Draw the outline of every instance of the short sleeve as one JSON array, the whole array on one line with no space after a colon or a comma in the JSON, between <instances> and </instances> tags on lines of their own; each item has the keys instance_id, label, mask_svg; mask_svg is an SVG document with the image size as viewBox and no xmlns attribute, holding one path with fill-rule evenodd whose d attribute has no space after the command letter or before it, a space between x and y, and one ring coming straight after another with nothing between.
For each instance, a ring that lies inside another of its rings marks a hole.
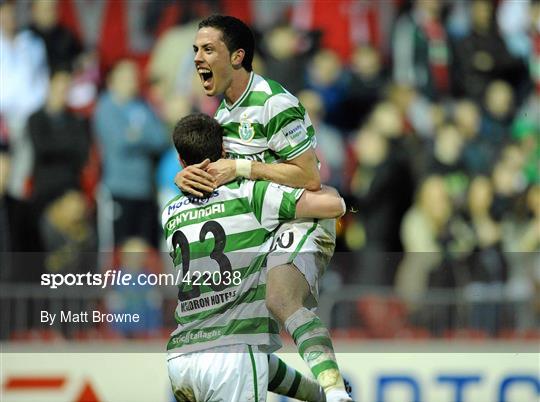
<instances>
[{"instance_id":1,"label":"short sleeve","mask_svg":"<svg viewBox=\"0 0 540 402\"><path fill-rule=\"evenodd\" d=\"M300 155L311 147L311 139L308 133L307 123L305 119L305 109L291 94L280 94L269 98L264 107L265 121L266 119L265 130L267 135L268 147L278 155L282 160L290 160Z\"/></svg>"},{"instance_id":2,"label":"short sleeve","mask_svg":"<svg viewBox=\"0 0 540 402\"><path fill-rule=\"evenodd\" d=\"M251 207L257 219L263 227L269 230L274 230L280 224L285 221L295 219L296 213L296 204L305 189L297 189L265 181L256 181L253 186L253 190L251 200Z\"/></svg>"}]
</instances>

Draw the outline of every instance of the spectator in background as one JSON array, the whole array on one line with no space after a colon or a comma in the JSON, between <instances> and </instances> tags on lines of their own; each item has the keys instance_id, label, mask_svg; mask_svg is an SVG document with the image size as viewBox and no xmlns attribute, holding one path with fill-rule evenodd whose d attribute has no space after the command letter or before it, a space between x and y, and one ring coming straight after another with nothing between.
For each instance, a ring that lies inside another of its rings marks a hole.
<instances>
[{"instance_id":1,"label":"spectator in background","mask_svg":"<svg viewBox=\"0 0 540 402\"><path fill-rule=\"evenodd\" d=\"M218 107L218 100L213 97L209 97L205 95L193 62L193 40L198 28L199 19L188 21L181 25L174 26L164 32L157 40L151 52L148 67L148 80L150 84L150 100L158 109L162 109L169 99L177 94L188 98L196 110L212 115ZM176 5L181 5L180 1Z\"/></svg>"},{"instance_id":2,"label":"spectator in background","mask_svg":"<svg viewBox=\"0 0 540 402\"><path fill-rule=\"evenodd\" d=\"M514 94L511 86L504 81L497 80L492 82L486 87L486 91L484 97L484 111L480 133L489 145L493 147L499 148L510 139L510 128L515 108L514 103Z\"/></svg>"},{"instance_id":3,"label":"spectator in background","mask_svg":"<svg viewBox=\"0 0 540 402\"><path fill-rule=\"evenodd\" d=\"M151 52L148 67L148 75L149 80L153 85L157 85L160 93L159 96L166 99L176 92L185 94L191 93L199 87L194 85L195 81L189 78L195 75L195 69L193 65L193 49L192 51L193 39L197 31L198 21L193 20L180 26L175 26L162 34L158 39Z\"/></svg>"},{"instance_id":4,"label":"spectator in background","mask_svg":"<svg viewBox=\"0 0 540 402\"><path fill-rule=\"evenodd\" d=\"M509 219L513 219L516 211L516 202L520 194L524 190L523 186L525 183L520 176L519 168L520 163L516 166L507 155L506 157L501 157L494 167L491 177L494 189L494 198L491 210L494 219L499 221Z\"/></svg>"},{"instance_id":5,"label":"spectator in background","mask_svg":"<svg viewBox=\"0 0 540 402\"><path fill-rule=\"evenodd\" d=\"M307 75L307 88L314 90L322 97L325 112L325 122L338 128L342 128L342 123L341 119L342 113L341 109L343 100L347 97L350 83L350 75L344 68L339 58L334 51L323 49L315 54L309 65Z\"/></svg>"},{"instance_id":6,"label":"spectator in background","mask_svg":"<svg viewBox=\"0 0 540 402\"><path fill-rule=\"evenodd\" d=\"M453 124L445 124L438 129L431 149L429 153L429 160L425 170L431 174L436 174L442 177L446 183L449 195L454 205L458 205L463 202L468 184L468 178L462 162L462 153L464 145L464 138Z\"/></svg>"},{"instance_id":7,"label":"spectator in background","mask_svg":"<svg viewBox=\"0 0 540 402\"><path fill-rule=\"evenodd\" d=\"M355 221L363 226L366 238L365 245L361 250L361 267L356 271L358 283L374 285L388 285L392 283L400 253L403 249L399 236L399 230L404 213L410 207L414 185L411 171L402 143L398 138L403 131L401 116L393 104L382 103L374 111L370 126L361 130L357 136L355 150L359 162L351 183L349 204L359 213L354 216Z\"/></svg>"},{"instance_id":8,"label":"spectator in background","mask_svg":"<svg viewBox=\"0 0 540 402\"><path fill-rule=\"evenodd\" d=\"M45 101L48 87L48 73L45 47L42 40L31 31L26 29L16 33L16 19L13 1L2 1L0 5L0 69L2 76L0 95L0 110L10 134L10 152L11 166L6 189L6 205L8 213L10 233L10 246L12 251L26 251L39 250L39 243L35 236L37 232L36 221L32 218L31 209L28 200L31 191L30 182L30 176L32 171L33 155L31 143L25 129L28 116L41 107Z\"/></svg>"},{"instance_id":9,"label":"spectator in background","mask_svg":"<svg viewBox=\"0 0 540 402\"><path fill-rule=\"evenodd\" d=\"M109 190L114 204L114 241L117 246L129 237L137 236L144 239L153 246L157 246L158 218L154 188L154 161L168 146L168 138L162 123L146 103L138 97L139 89L139 72L136 64L129 60L121 60L112 68L107 81L107 90L100 96L94 116L94 127L99 141L103 164L102 184Z\"/></svg>"},{"instance_id":10,"label":"spectator in background","mask_svg":"<svg viewBox=\"0 0 540 402\"><path fill-rule=\"evenodd\" d=\"M342 191L344 187L344 177L343 173L345 162L345 148L342 135L337 129L324 123L323 119L325 113L321 97L316 92L309 90L305 90L298 93L298 98L300 102L306 109L315 130L317 141L316 153L321 165L320 169L321 181Z\"/></svg>"},{"instance_id":11,"label":"spectator in background","mask_svg":"<svg viewBox=\"0 0 540 402\"><path fill-rule=\"evenodd\" d=\"M49 86L49 91L45 106L31 115L28 121L28 134L31 140L34 153L33 180L33 189L31 199L31 216L38 226L39 243L45 252L44 269L49 272L65 272L78 271L82 260L82 251L90 251L92 234L88 221L87 207L81 192L81 173L87 159L90 141L87 126L83 120L68 110L66 104L71 81L70 71L60 70L52 73Z\"/></svg>"},{"instance_id":12,"label":"spectator in background","mask_svg":"<svg viewBox=\"0 0 540 402\"><path fill-rule=\"evenodd\" d=\"M88 157L90 139L87 127L83 120L68 110L66 106L68 93L71 81L71 72L64 70L54 71L51 77L48 96L45 107L30 116L28 124L28 130L34 150L35 157L34 168L34 185L32 199L38 217L47 205L70 190L81 191L81 175L83 167Z\"/></svg>"},{"instance_id":13,"label":"spectator in background","mask_svg":"<svg viewBox=\"0 0 540 402\"><path fill-rule=\"evenodd\" d=\"M309 41L301 36L299 32L289 25L277 25L265 33L262 45L267 77L278 82L279 82L292 93L296 94L305 87L305 75L308 61Z\"/></svg>"},{"instance_id":14,"label":"spectator in background","mask_svg":"<svg viewBox=\"0 0 540 402\"><path fill-rule=\"evenodd\" d=\"M82 53L82 47L80 43L73 33L68 29L60 25L58 21L58 4L57 0L33 0L31 8L31 21L29 29L43 40L46 47L49 69L53 71L59 68L65 68L72 69L75 59Z\"/></svg>"},{"instance_id":15,"label":"spectator in background","mask_svg":"<svg viewBox=\"0 0 540 402\"><path fill-rule=\"evenodd\" d=\"M395 282L397 293L414 307L416 302L421 301L424 293L430 284L430 276L440 267L443 262L449 238L449 226L453 211L453 207L442 177L433 175L427 177L422 183L417 193L415 202L405 215L402 224L400 233L402 242L406 253L398 269Z\"/></svg>"},{"instance_id":16,"label":"spectator in background","mask_svg":"<svg viewBox=\"0 0 540 402\"><path fill-rule=\"evenodd\" d=\"M481 115L477 104L467 99L459 101L455 104L453 118L456 126L460 134L465 142L462 155L463 159L463 165L467 173L473 176L478 174L489 175L497 154L497 150L490 146L488 141L479 135L481 123Z\"/></svg>"},{"instance_id":17,"label":"spectator in background","mask_svg":"<svg viewBox=\"0 0 540 402\"><path fill-rule=\"evenodd\" d=\"M441 0L416 0L411 11L399 17L396 23L392 39L393 71L394 80L399 84L406 84L412 86L425 96L432 99L449 94L451 85L450 78L450 70L451 58L449 45L444 26L441 19Z\"/></svg>"},{"instance_id":18,"label":"spectator in background","mask_svg":"<svg viewBox=\"0 0 540 402\"><path fill-rule=\"evenodd\" d=\"M518 237L518 241L516 242L517 250L528 253L536 252L540 251L540 184L537 184L530 187L526 193L526 203L528 215L525 225L522 228L522 230ZM536 260L538 260L538 255L532 257Z\"/></svg>"},{"instance_id":19,"label":"spectator in background","mask_svg":"<svg viewBox=\"0 0 540 402\"><path fill-rule=\"evenodd\" d=\"M500 258L491 259L491 264L485 264L490 258L484 259L483 264L473 264L473 270L479 270L472 273L473 280L495 280L502 281L505 275L504 269L499 265L492 263L498 259L503 261L502 250L502 229L500 223L492 215L493 191L493 185L488 177L478 176L473 179L470 185L467 198L467 205L466 218L474 236L473 247L476 252L483 251L491 248L497 249L500 254ZM473 255L473 258L482 258L482 256L477 255Z\"/></svg>"},{"instance_id":20,"label":"spectator in background","mask_svg":"<svg viewBox=\"0 0 540 402\"><path fill-rule=\"evenodd\" d=\"M524 65L509 53L503 40L498 31L495 19L494 9L495 5L491 0L472 0L471 7L472 25L470 34L455 44L455 75L461 78L455 82L460 92L480 103L490 82L495 79L500 79L510 81L517 87L521 85L525 74Z\"/></svg>"},{"instance_id":21,"label":"spectator in background","mask_svg":"<svg viewBox=\"0 0 540 402\"><path fill-rule=\"evenodd\" d=\"M360 126L371 112L376 103L380 100L385 83L386 82L382 68L382 63L380 55L375 48L367 45L357 47L352 56L350 67L352 74L349 90L341 106L341 122L340 126L345 130L352 130Z\"/></svg>"},{"instance_id":22,"label":"spectator in background","mask_svg":"<svg viewBox=\"0 0 540 402\"><path fill-rule=\"evenodd\" d=\"M182 168L178 158L178 154L173 144L169 144L169 148L162 154L156 169L156 179L157 185L159 210L161 211L172 198L181 193L174 181L175 176ZM167 127L167 132L172 133L175 125L178 120L190 113L192 105L190 103L188 98L179 94L173 94L165 103L161 114ZM163 237L163 242L166 240Z\"/></svg>"},{"instance_id":23,"label":"spectator in background","mask_svg":"<svg viewBox=\"0 0 540 402\"><path fill-rule=\"evenodd\" d=\"M470 13L469 0L454 0L450 2L446 2L445 23L450 40L457 40L466 36L470 30Z\"/></svg>"},{"instance_id":24,"label":"spectator in background","mask_svg":"<svg viewBox=\"0 0 540 402\"><path fill-rule=\"evenodd\" d=\"M94 270L97 261L91 259L95 258L96 242L95 232L91 223L85 198L80 191L69 190L47 204L39 222L40 234L43 240L43 246L45 253L44 270L51 273L83 273Z\"/></svg>"},{"instance_id":25,"label":"spectator in background","mask_svg":"<svg viewBox=\"0 0 540 402\"><path fill-rule=\"evenodd\" d=\"M512 135L513 139L517 140L519 145L523 151L525 163L523 168L526 182L530 184L540 183L540 96L531 96L530 100L522 106L514 121L512 129Z\"/></svg>"},{"instance_id":26,"label":"spectator in background","mask_svg":"<svg viewBox=\"0 0 540 402\"><path fill-rule=\"evenodd\" d=\"M529 327L537 327L540 323L540 261L539 257L540 245L540 184L536 184L530 187L527 193L527 205L530 215L530 217L524 228L523 232L519 239L519 243L524 254L525 259L522 266L526 269L526 274L532 283L533 292L530 299L533 304L533 311L535 315L532 320L525 324Z\"/></svg>"},{"instance_id":27,"label":"spectator in background","mask_svg":"<svg viewBox=\"0 0 540 402\"><path fill-rule=\"evenodd\" d=\"M472 181L468 195L468 209L466 215L466 221L472 234L472 252L469 256L468 261L470 278L465 290L466 297L473 305L471 312L471 321L473 326L493 334L497 332L499 324L497 321L498 303L492 301L494 296L502 297L503 283L507 280L508 272L508 263L503 252L501 223L495 220L490 212L493 200L493 191L492 184L488 178L479 176Z\"/></svg>"},{"instance_id":28,"label":"spectator in background","mask_svg":"<svg viewBox=\"0 0 540 402\"><path fill-rule=\"evenodd\" d=\"M520 1L510 0L501 0L497 8L497 22L501 33L509 50L514 55L526 59L531 53L531 44L528 37L529 21L535 21L535 11L540 11L535 9L540 3L538 0L524 0Z\"/></svg>"},{"instance_id":29,"label":"spectator in background","mask_svg":"<svg viewBox=\"0 0 540 402\"><path fill-rule=\"evenodd\" d=\"M140 322L112 322L110 327L127 337L156 335L162 327L162 298L157 288L148 284L144 285L137 284L136 286L115 286L108 291L106 298L106 306L109 313L139 314ZM125 240L120 247L120 258L119 265L124 273L128 273L135 277L139 275L152 273L148 266L149 254L151 250L150 245L140 238L132 237Z\"/></svg>"},{"instance_id":30,"label":"spectator in background","mask_svg":"<svg viewBox=\"0 0 540 402\"><path fill-rule=\"evenodd\" d=\"M72 81L70 91L68 98L68 107L79 114L84 116L89 119L93 113L95 105L97 101L98 93L98 87L100 80L99 63L96 51L89 51L80 55L74 62Z\"/></svg>"}]
</instances>

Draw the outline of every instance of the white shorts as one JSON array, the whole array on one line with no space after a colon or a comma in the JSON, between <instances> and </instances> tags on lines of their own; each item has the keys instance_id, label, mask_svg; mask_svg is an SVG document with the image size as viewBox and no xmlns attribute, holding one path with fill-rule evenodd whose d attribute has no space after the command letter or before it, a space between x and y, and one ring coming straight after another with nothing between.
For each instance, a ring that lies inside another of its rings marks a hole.
<instances>
[{"instance_id":1,"label":"white shorts","mask_svg":"<svg viewBox=\"0 0 540 402\"><path fill-rule=\"evenodd\" d=\"M178 402L266 402L268 382L268 358L266 354L259 352L257 346L239 345L229 345L208 349L204 351L184 354L178 354L172 353L168 355L168 370L173 392Z\"/></svg>"},{"instance_id":2,"label":"white shorts","mask_svg":"<svg viewBox=\"0 0 540 402\"><path fill-rule=\"evenodd\" d=\"M319 288L319 279L324 273L334 252L336 236L336 219L317 220L309 219L303 219L283 223L276 231L271 251L268 256L267 265L269 270L277 266L293 263L304 276L310 287L311 297L306 303L306 307L317 307Z\"/></svg>"}]
</instances>

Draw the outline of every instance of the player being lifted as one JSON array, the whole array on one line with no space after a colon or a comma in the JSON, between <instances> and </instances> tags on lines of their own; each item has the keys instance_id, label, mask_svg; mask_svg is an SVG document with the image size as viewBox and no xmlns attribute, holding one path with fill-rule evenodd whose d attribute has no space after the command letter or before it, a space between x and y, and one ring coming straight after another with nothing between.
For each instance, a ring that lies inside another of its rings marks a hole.
<instances>
[{"instance_id":1,"label":"player being lifted","mask_svg":"<svg viewBox=\"0 0 540 402\"><path fill-rule=\"evenodd\" d=\"M265 304L265 260L273 242L273 232L283 221L306 217L330 218L340 216L344 211L344 203L335 190L327 187L315 192L278 185L267 181L252 181L241 178L216 189L202 198L179 196L171 200L163 211L162 222L168 246L175 263L181 270L182 282L179 287L179 299L175 314L178 327L172 334L167 346L169 374L175 397L182 402L208 401L227 402L265 401L269 380L269 363L266 353L276 350L280 345L278 325L270 315ZM197 163L207 158L216 161L225 156L223 148L223 129L216 120L202 114L186 116L178 122L173 133L173 141L183 165ZM303 400L323 401L325 396L317 383L293 371L295 375L289 379L289 395ZM289 368L282 367L279 382L283 380Z\"/></svg>"},{"instance_id":2,"label":"player being lifted","mask_svg":"<svg viewBox=\"0 0 540 402\"><path fill-rule=\"evenodd\" d=\"M183 192L200 195L239 177L268 181L297 188L316 190L320 188L320 178L314 149L316 142L313 127L305 110L298 100L279 84L255 74L252 70L254 39L251 30L238 18L216 15L203 20L199 25L194 44L195 57L194 61L205 92L209 96L224 96L215 116L224 129L224 146L228 158L210 164L209 160L187 167L176 176L176 182ZM275 244L268 258L266 305L293 338L302 357L325 392L328 402L343 402L352 401L345 390L343 379L339 371L328 330L311 309L316 306L318 295L318 282L333 253L335 242L335 220L309 220L305 219L283 224L277 231Z\"/></svg>"}]
</instances>

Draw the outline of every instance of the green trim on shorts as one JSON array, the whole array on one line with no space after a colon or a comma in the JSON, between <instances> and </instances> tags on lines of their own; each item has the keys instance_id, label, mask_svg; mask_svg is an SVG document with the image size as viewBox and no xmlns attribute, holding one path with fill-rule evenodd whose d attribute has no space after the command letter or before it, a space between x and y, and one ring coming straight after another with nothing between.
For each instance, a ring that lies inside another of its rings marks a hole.
<instances>
[{"instance_id":1,"label":"green trim on shorts","mask_svg":"<svg viewBox=\"0 0 540 402\"><path fill-rule=\"evenodd\" d=\"M306 233L302 238L302 239L288 261L288 263L292 263L298 254L301 248L304 244L311 233L314 232L318 224L318 219L315 219L313 225Z\"/></svg>"},{"instance_id":2,"label":"green trim on shorts","mask_svg":"<svg viewBox=\"0 0 540 402\"><path fill-rule=\"evenodd\" d=\"M253 354L251 345L248 345L248 348L252 365L253 372L254 388L255 400L256 402L259 400L258 393L258 386L257 373L256 366Z\"/></svg>"}]
</instances>

